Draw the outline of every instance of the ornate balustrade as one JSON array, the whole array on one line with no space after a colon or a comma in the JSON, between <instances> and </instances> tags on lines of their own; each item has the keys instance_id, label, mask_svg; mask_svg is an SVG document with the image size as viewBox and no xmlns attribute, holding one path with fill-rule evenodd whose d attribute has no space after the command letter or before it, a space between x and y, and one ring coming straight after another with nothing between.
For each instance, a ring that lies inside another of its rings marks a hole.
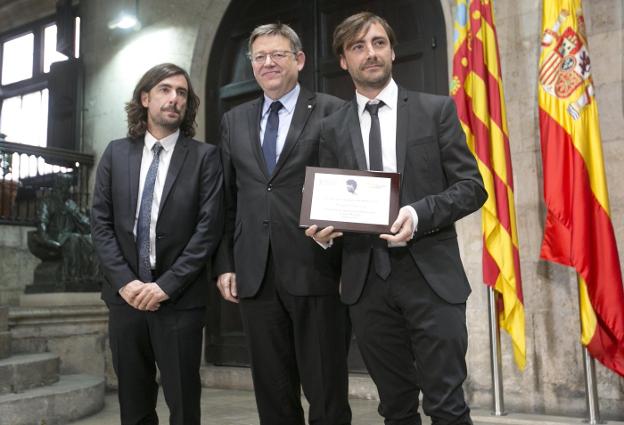
<instances>
[{"instance_id":1,"label":"ornate balustrade","mask_svg":"<svg viewBox=\"0 0 624 425\"><path fill-rule=\"evenodd\" d=\"M62 175L71 176L72 182L71 188L72 198L82 210L86 210L89 200L89 179L91 168L94 163L93 155L81 153L64 149L39 147L4 141L0 141L0 224L34 225L37 221L37 214L39 202L45 192L53 187L57 176Z\"/></svg>"}]
</instances>

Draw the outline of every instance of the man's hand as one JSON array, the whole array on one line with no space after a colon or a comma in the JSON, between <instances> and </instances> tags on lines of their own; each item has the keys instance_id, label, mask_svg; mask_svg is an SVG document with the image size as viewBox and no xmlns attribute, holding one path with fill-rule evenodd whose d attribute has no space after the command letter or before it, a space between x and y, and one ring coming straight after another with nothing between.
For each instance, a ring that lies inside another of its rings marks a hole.
<instances>
[{"instance_id":1,"label":"man's hand","mask_svg":"<svg viewBox=\"0 0 624 425\"><path fill-rule=\"evenodd\" d=\"M160 307L160 303L170 298L160 287L157 283L153 282L141 284L141 290L134 299L133 307L140 310L155 311Z\"/></svg>"},{"instance_id":2,"label":"man's hand","mask_svg":"<svg viewBox=\"0 0 624 425\"><path fill-rule=\"evenodd\" d=\"M219 275L217 282L217 286L223 298L228 301L235 303L239 303L237 296L236 274L229 272Z\"/></svg>"},{"instance_id":3,"label":"man's hand","mask_svg":"<svg viewBox=\"0 0 624 425\"><path fill-rule=\"evenodd\" d=\"M379 237L389 242L390 245L403 245L413 238L414 230L414 226L413 217L410 211L407 208L409 207L404 207L399 210L398 217L392 225L390 230L394 234L381 234Z\"/></svg>"},{"instance_id":4,"label":"man's hand","mask_svg":"<svg viewBox=\"0 0 624 425\"><path fill-rule=\"evenodd\" d=\"M335 238L340 237L344 234L341 232L335 232L333 226L329 226L324 228L319 231L317 225L313 225L308 228L305 231L306 236L310 237L317 242L326 246Z\"/></svg>"},{"instance_id":5,"label":"man's hand","mask_svg":"<svg viewBox=\"0 0 624 425\"><path fill-rule=\"evenodd\" d=\"M124 300L130 305L136 308L134 304L134 301L136 297L141 291L143 284L144 283L138 280L134 280L123 286L119 291L119 293Z\"/></svg>"}]
</instances>

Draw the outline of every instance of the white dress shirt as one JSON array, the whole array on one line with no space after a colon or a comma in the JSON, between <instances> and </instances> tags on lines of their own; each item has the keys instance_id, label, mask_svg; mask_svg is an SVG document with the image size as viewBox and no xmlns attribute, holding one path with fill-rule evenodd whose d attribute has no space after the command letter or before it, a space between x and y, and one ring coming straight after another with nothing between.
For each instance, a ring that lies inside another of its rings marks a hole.
<instances>
[{"instance_id":1,"label":"white dress shirt","mask_svg":"<svg viewBox=\"0 0 624 425\"><path fill-rule=\"evenodd\" d=\"M289 130L300 90L299 83L294 88L279 99L274 100L264 95L264 101L261 118L260 127L260 140L262 146L264 134L270 111L269 110L270 105L276 100L281 102L283 106L278 112L279 124L276 145L276 164L279 159L281 153L284 146L287 134Z\"/></svg>"},{"instance_id":2,"label":"white dress shirt","mask_svg":"<svg viewBox=\"0 0 624 425\"><path fill-rule=\"evenodd\" d=\"M141 164L139 186L133 233L136 239L136 231L144 185L147 174L153 158L152 146L158 141L163 147L160 153L157 173L152 201L149 236L150 252L150 260L151 268L155 270L156 262L156 226L158 218L159 208L165 182L173 151L180 133L179 128L176 132L160 140L158 140L147 131L145 135Z\"/></svg>"},{"instance_id":3,"label":"white dress shirt","mask_svg":"<svg viewBox=\"0 0 624 425\"><path fill-rule=\"evenodd\" d=\"M358 107L358 114L360 122L360 126L368 168L370 169L369 148L369 137L371 126L371 117L368 111L364 110L368 102L383 101L385 105L379 108L378 113L380 125L382 151L383 171L397 173L396 144L398 89L397 84L391 79L388 85L377 95L375 99L370 99L356 91L356 99Z\"/></svg>"},{"instance_id":4,"label":"white dress shirt","mask_svg":"<svg viewBox=\"0 0 624 425\"><path fill-rule=\"evenodd\" d=\"M371 101L384 101L384 106L380 107L378 111L380 126L383 168L383 172L397 172L396 142L397 126L398 86L391 78L389 82L374 99L370 99L356 91L356 99L365 154L368 167L370 170L369 149L369 136L371 125L371 116L365 109L366 104ZM406 206L412 216L413 222L413 232L417 231L418 217L416 212L412 206Z\"/></svg>"}]
</instances>

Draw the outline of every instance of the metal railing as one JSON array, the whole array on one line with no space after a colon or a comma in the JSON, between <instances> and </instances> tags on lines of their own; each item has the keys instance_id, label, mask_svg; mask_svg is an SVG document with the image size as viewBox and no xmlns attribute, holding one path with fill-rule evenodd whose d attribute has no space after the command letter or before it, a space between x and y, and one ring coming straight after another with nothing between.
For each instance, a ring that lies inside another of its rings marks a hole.
<instances>
[{"instance_id":1,"label":"metal railing","mask_svg":"<svg viewBox=\"0 0 624 425\"><path fill-rule=\"evenodd\" d=\"M0 224L29 225L37 224L38 204L47 190L51 190L59 176L71 177L71 197L83 211L87 209L89 200L89 182L90 170L94 163L93 155L63 149L32 146L0 140Z\"/></svg>"}]
</instances>

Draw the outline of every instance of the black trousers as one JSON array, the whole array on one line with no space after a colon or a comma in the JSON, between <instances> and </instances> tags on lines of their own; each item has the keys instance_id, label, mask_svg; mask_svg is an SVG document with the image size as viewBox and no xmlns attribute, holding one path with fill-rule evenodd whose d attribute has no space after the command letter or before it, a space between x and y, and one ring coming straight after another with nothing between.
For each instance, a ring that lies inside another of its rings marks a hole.
<instances>
[{"instance_id":1,"label":"black trousers","mask_svg":"<svg viewBox=\"0 0 624 425\"><path fill-rule=\"evenodd\" d=\"M366 366L379 391L380 399L379 412L385 419L385 425L421 425L421 419L418 413L419 393L423 392L423 410L432 420L433 425L448 425L471 424L470 411L465 401L462 385L466 377L465 357L467 346L467 333L465 321L465 304L449 304L434 293L418 269L407 248L391 248L390 253L392 273L386 281L379 279L371 265L362 295L358 302L350 306L350 314L357 341Z\"/></svg>"},{"instance_id":2,"label":"black trousers","mask_svg":"<svg viewBox=\"0 0 624 425\"><path fill-rule=\"evenodd\" d=\"M139 311L128 305L117 305L109 304L109 333L113 364L118 380L118 393L122 425L155 425L159 423L155 408L157 399L156 364L160 370L161 382L166 402L170 409L170 425L200 425L200 406L201 386L199 373L202 345L202 331L205 321L205 309L177 310L166 304L161 306L157 312Z\"/></svg>"},{"instance_id":3,"label":"black trousers","mask_svg":"<svg viewBox=\"0 0 624 425\"><path fill-rule=\"evenodd\" d=\"M241 299L240 309L249 349L256 399L261 425L304 425L305 421L301 401L301 386L310 405L309 414L309 425L347 425L351 423L351 412L348 402L348 387L347 352L351 332L346 307L340 303L338 294L318 296L293 296L287 292L288 282L284 282L276 275L272 256L270 256L261 288L254 298Z\"/></svg>"}]
</instances>

